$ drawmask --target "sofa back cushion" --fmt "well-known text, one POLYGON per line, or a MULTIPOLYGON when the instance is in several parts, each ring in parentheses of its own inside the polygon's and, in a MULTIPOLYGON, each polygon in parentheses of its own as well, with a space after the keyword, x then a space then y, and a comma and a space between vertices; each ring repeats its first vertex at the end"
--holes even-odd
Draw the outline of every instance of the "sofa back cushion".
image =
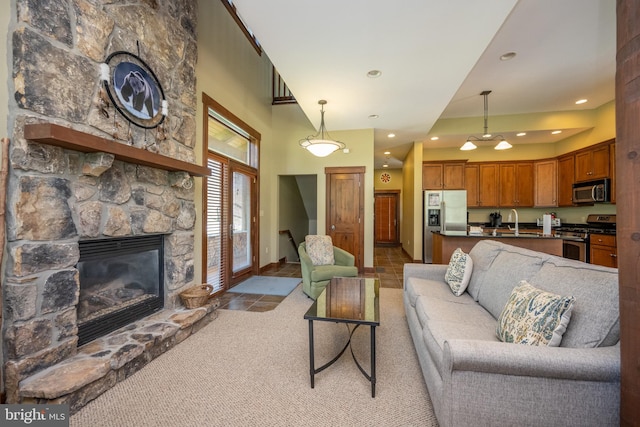
POLYGON ((618 270, 554 257, 547 262, 542 267, 530 280, 531 284, 547 291, 565 295, 571 295, 575 297, 575 302, 569 325, 563 336, 560 347, 586 348, 615 345, 619 341, 620 327, 618 280, 618 270))
POLYGON ((501 243, 493 240, 481 240, 470 250, 469 255, 471 257, 473 264, 473 271, 466 291, 477 301, 480 288, 481 288, 485 277, 493 262, 505 245, 501 243))
POLYGON ((483 285, 479 292, 478 298, 478 302, 497 319, 500 315, 506 304, 514 288, 523 280, 529 281, 540 269, 545 259, 544 254, 523 249, 507 245, 496 257, 490 269, 485 276, 483 285))

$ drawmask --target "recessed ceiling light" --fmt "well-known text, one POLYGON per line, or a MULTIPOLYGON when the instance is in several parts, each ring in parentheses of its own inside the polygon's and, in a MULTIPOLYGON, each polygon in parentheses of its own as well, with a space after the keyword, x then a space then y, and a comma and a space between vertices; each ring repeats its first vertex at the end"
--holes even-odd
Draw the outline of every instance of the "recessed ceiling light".
POLYGON ((587 102, 587 99, 581 99, 577 101, 574 103, 578 105, 583 104, 587 102))
POLYGON ((382 167, 384 168, 388 168, 388 164, 385 163, 382 167))
POLYGON ((526 132, 519 132, 521 133, 517 133, 516 136, 525 136, 526 134, 526 132))
POLYGON ((509 52, 500 56, 500 60, 503 61, 505 61, 513 59, 516 55, 516 53, 514 52, 509 52))
POLYGON ((434 136, 430 138, 432 141, 435 141, 439 139, 439 137, 435 136, 434 136))
POLYGON ((379 115, 375 114, 372 114, 368 116, 371 119, 375 119, 379 118, 379 115))
POLYGON ((382 73, 380 70, 375 70, 375 69, 367 72, 367 77, 372 78, 376 78, 380 77, 382 73))
POLYGON ((550 132, 554 135, 562 133, 562 132, 561 130, 558 130, 550 132))
POLYGON ((382 154, 389 155, 391 154, 390 151, 386 151, 382 154))
POLYGON ((394 138, 396 135, 393 133, 389 133, 387 136, 390 138, 394 138))

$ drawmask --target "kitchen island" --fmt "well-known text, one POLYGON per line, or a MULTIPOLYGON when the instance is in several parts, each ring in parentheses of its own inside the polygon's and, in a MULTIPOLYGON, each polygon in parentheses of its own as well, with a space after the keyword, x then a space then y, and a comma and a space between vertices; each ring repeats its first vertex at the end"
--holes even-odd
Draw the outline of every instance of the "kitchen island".
POLYGON ((515 233, 503 233, 461 234, 444 233, 433 231, 433 264, 448 264, 451 256, 456 248, 460 248, 467 254, 478 241, 487 239, 494 240, 500 240, 507 244, 559 256, 563 256, 563 239, 560 237, 543 235, 539 233, 531 232, 522 232, 516 236, 515 233))

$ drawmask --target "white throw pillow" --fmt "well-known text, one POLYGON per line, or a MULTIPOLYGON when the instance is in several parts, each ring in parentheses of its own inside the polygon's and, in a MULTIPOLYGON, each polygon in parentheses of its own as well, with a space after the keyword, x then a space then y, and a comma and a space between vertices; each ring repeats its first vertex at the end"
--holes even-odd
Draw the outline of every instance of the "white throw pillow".
POLYGON ((473 262, 470 256, 462 251, 459 247, 452 254, 445 276, 445 280, 449 285, 454 295, 461 296, 465 291, 469 283, 473 267, 473 262))
POLYGON ((330 236, 326 235, 307 235, 305 238, 305 243, 306 251, 314 265, 333 265, 335 262, 332 241, 330 236))
POLYGON ((523 280, 513 290, 499 318, 496 333, 499 339, 504 342, 555 347, 559 346, 570 320, 572 310, 575 300, 574 296, 568 297, 555 294, 538 289, 523 280))

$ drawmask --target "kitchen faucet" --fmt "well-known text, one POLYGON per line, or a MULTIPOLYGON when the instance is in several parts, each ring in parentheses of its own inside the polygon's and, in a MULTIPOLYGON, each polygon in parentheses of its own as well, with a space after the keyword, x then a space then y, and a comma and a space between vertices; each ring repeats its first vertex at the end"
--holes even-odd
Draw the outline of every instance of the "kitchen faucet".
MULTIPOLYGON (((512 217, 511 212, 515 213, 515 227, 514 234, 515 236, 519 236, 519 231, 518 214, 516 209, 512 209, 508 216, 508 221, 510 222, 512 221, 512 217)), ((509 229, 511 230, 511 228, 509 225, 509 229)))

